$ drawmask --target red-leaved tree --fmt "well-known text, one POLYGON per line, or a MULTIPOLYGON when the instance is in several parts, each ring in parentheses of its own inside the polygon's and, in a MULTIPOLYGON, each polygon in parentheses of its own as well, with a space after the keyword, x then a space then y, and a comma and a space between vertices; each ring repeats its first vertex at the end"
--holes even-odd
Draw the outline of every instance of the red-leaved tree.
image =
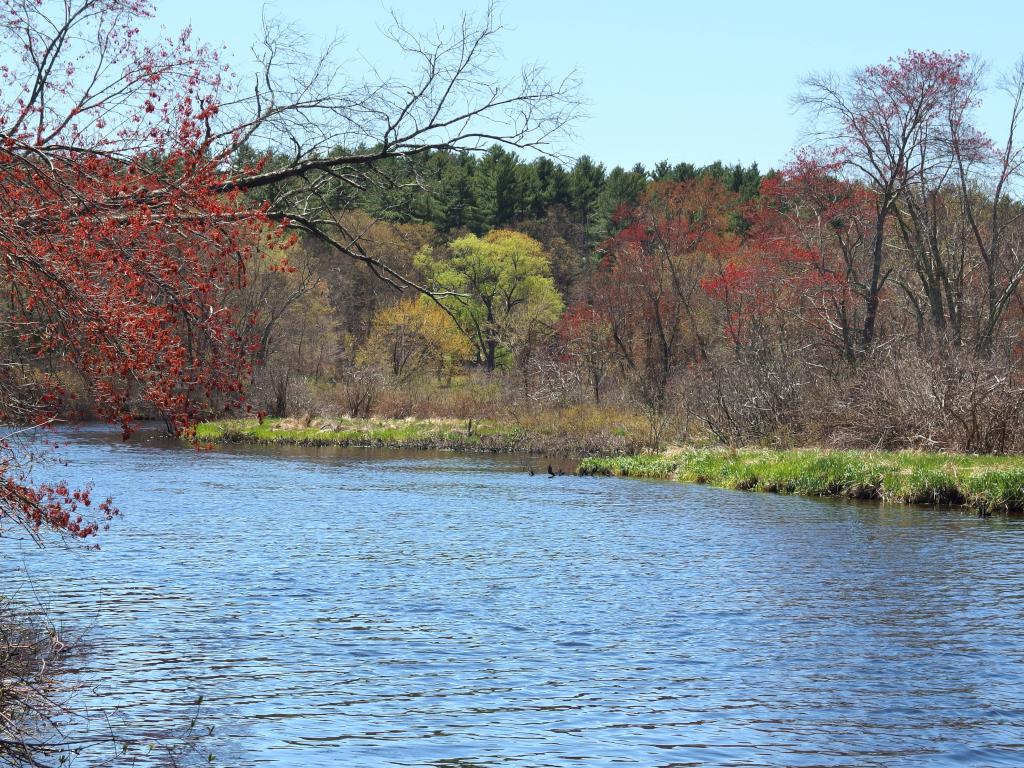
POLYGON ((764 180, 759 195, 746 214, 750 225, 741 263, 730 264, 734 272, 746 275, 750 287, 745 292, 722 275, 707 284, 724 304, 739 296, 755 306, 726 310, 733 323, 752 322, 771 313, 777 324, 798 320, 811 345, 837 351, 844 360, 852 361, 860 348, 860 332, 871 303, 873 197, 867 188, 839 177, 839 163, 823 163, 808 156, 799 156, 790 166, 764 180))
POLYGON ((625 213, 624 228, 604 245, 605 255, 594 279, 594 306, 608 324, 616 356, 622 368, 635 378, 649 407, 662 408, 672 376, 681 365, 703 359, 708 349, 702 309, 702 280, 714 264, 725 263, 740 241, 732 230, 733 216, 739 213, 739 199, 714 179, 703 178, 685 182, 661 182, 652 185, 635 208, 625 213))
POLYGON ((740 210, 738 197, 724 188, 717 180, 707 177, 684 182, 659 182, 651 185, 636 207, 622 212, 622 230, 603 245, 604 256, 592 280, 593 307, 607 327, 611 342, 610 349, 636 404, 648 419, 652 444, 656 446, 674 410, 673 387, 681 370, 704 360, 709 352, 707 301, 701 284, 710 270, 728 261, 740 242, 734 230, 740 210))
MULTIPOLYGON (((0 119, 0 423, 46 425, 65 415, 86 412, 121 425, 126 437, 140 408, 160 415, 175 434, 187 429, 212 408, 237 406, 249 371, 249 318, 237 317, 229 308, 231 292, 244 285, 246 263, 269 233, 261 210, 242 205, 237 193, 216 192, 223 155, 213 146, 209 121, 216 115, 222 70, 213 51, 192 44, 187 36, 144 45, 135 25, 150 12, 146 3, 117 0, 66 5, 56 17, 46 5, 8 0, 0 5, 0 29, 11 62, 0 70, 4 95, 0 119)), ((116 513, 108 499, 91 518, 83 512, 91 503, 89 490, 32 482, 11 434, 0 442, 0 523, 17 523, 37 535, 43 527, 82 538, 96 532, 102 520, 116 513)))

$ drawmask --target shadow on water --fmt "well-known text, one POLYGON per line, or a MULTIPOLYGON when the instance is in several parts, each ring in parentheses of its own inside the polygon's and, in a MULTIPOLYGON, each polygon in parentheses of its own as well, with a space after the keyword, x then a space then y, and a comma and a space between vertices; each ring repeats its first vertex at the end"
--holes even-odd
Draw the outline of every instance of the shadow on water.
MULTIPOLYGON (((464 452, 440 450, 410 450, 367 447, 272 445, 234 443, 218 446, 215 450, 219 453, 283 460, 307 459, 313 461, 369 461, 374 462, 404 460, 452 460, 457 465, 483 458, 496 471, 517 471, 542 477, 574 475, 579 465, 578 459, 561 455, 521 454, 507 454, 487 452, 464 452)), ((127 447, 174 451, 195 449, 155 428, 145 428, 126 442, 120 439, 120 434, 104 426, 96 425, 78 429, 74 433, 78 439, 104 444, 122 444, 127 447)))
POLYGON ((546 459, 468 454, 238 446, 204 455, 147 433, 124 445, 108 432, 91 428, 69 436, 62 473, 113 494, 126 512, 93 553, 1 541, 4 585, 32 583, 67 624, 88 627, 91 649, 78 671, 93 712, 121 708, 129 734, 168 732, 197 695, 205 696, 204 719, 216 729, 208 747, 222 764, 242 766, 749 765, 826 766, 1019 765, 1024 739, 1024 651, 1018 640, 1024 617, 1024 523, 942 511, 782 497, 665 483, 547 475, 546 459))

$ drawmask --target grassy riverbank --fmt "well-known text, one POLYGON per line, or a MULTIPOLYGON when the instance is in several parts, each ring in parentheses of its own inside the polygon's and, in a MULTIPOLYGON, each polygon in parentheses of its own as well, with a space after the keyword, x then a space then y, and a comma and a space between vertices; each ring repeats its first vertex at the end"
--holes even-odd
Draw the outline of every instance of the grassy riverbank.
POLYGON ((901 452, 832 451, 811 449, 782 451, 753 449, 731 451, 724 449, 682 449, 659 454, 646 454, 609 458, 589 458, 580 463, 580 474, 667 479, 712 485, 727 488, 815 496, 873 499, 894 503, 938 504, 964 506, 982 513, 1024 512, 1024 457, 963 456, 901 452))
POLYGON ((312 419, 308 418, 266 419, 261 423, 254 419, 227 420, 200 424, 196 429, 199 441, 218 444, 236 443, 388 448, 396 449, 539 453, 571 456, 620 454, 639 451, 643 443, 642 425, 627 429, 577 412, 568 412, 557 418, 527 419, 515 424, 487 419, 376 419, 312 419))
POLYGON ((437 419, 402 420, 345 418, 337 420, 317 419, 264 419, 262 423, 254 419, 230 420, 199 424, 196 435, 200 440, 215 443, 285 444, 313 446, 339 446, 420 449, 487 450, 499 451, 513 450, 523 437, 516 429, 489 421, 460 421, 437 419))

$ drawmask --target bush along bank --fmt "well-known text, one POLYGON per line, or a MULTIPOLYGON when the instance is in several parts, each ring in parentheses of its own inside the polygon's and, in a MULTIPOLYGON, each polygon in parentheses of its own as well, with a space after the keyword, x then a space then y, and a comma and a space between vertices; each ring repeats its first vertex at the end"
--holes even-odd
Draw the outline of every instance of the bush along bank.
POLYGON ((962 506, 983 514, 1024 512, 1024 457, 950 455, 904 452, 739 449, 679 449, 660 454, 642 454, 609 458, 593 457, 582 460, 578 474, 663 479, 712 485, 725 488, 811 496, 874 500, 890 503, 962 506))

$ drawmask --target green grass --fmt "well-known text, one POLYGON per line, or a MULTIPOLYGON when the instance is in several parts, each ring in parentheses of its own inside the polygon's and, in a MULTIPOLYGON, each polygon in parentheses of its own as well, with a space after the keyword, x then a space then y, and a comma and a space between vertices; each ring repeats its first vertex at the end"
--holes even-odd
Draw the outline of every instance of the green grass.
POLYGON ((224 420, 200 424, 197 429, 197 438, 204 443, 240 443, 338 446, 532 453, 543 453, 560 456, 619 455, 641 451, 646 435, 644 424, 624 419, 614 411, 588 408, 570 408, 565 410, 525 413, 512 420, 451 418, 359 419, 343 417, 325 419, 309 418, 265 419, 262 424, 254 419, 224 420))
POLYGON ((881 500, 890 503, 961 505, 985 514, 1024 511, 1024 457, 970 456, 903 452, 839 451, 806 449, 781 451, 756 449, 685 449, 666 453, 606 458, 587 458, 580 465, 579 474, 670 479, 735 489, 815 496, 881 500))
POLYGON ((199 442, 216 443, 240 443, 393 448, 500 451, 513 451, 523 437, 522 430, 516 427, 485 420, 411 419, 359 419, 344 418, 330 420, 264 419, 262 423, 254 419, 226 420, 199 424, 195 432, 199 442))

